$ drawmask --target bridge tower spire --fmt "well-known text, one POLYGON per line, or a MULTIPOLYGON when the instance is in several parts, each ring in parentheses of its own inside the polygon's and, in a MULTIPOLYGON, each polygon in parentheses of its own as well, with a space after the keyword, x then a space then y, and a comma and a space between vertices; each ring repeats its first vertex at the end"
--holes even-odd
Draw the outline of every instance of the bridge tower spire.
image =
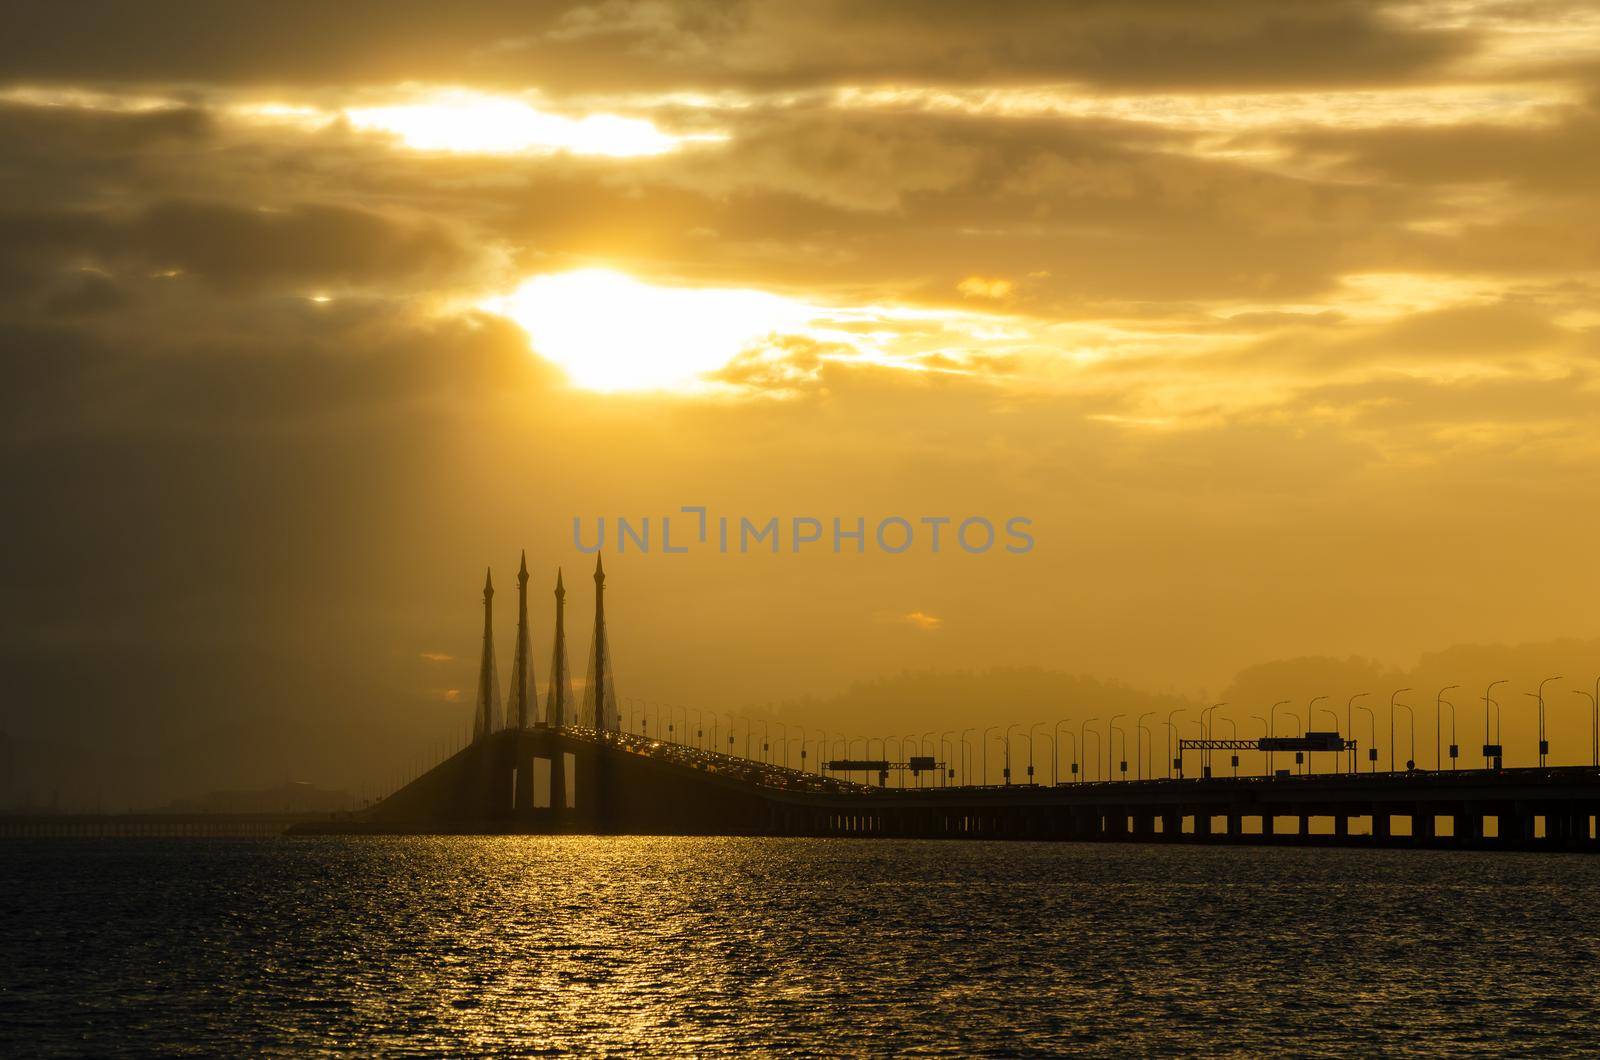
POLYGON ((499 728, 501 711, 500 694, 492 636, 492 598, 494 594, 492 583, 492 572, 486 567, 486 578, 483 591, 484 623, 482 651, 475 708, 473 738, 478 740, 499 728))
POLYGON ((570 676, 567 657, 564 622, 564 604, 566 592, 563 585, 561 571, 558 567, 557 583, 554 590, 555 604, 554 648, 550 671, 550 681, 546 704, 545 719, 547 725, 554 729, 561 729, 565 725, 573 705, 570 676))
POLYGON ((530 645, 530 633, 527 614, 527 589, 529 577, 524 550, 518 575, 519 607, 516 645, 511 683, 510 699, 507 705, 507 727, 531 728, 536 719, 535 683, 530 645))
POLYGON ((620 729, 611 659, 606 631, 604 605, 605 574, 602 559, 598 555, 594 576, 596 596, 594 630, 584 694, 584 706, 597 731, 616 731, 620 729))

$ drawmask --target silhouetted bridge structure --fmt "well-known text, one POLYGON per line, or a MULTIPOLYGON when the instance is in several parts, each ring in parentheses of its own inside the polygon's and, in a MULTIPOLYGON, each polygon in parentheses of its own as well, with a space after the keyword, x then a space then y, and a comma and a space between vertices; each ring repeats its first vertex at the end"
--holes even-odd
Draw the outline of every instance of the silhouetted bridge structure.
POLYGON ((629 734, 576 728, 500 731, 470 745, 361 815, 296 825, 297 833, 541 833, 900 837, 1126 842, 1220 842, 1600 851, 1593 832, 1600 807, 1600 771, 1587 767, 1351 774, 909 788, 874 787, 629 734), (559 773, 570 779, 560 791, 548 780, 559 773))
POLYGON ((940 781, 932 786, 888 787, 886 761, 834 762, 834 767, 868 767, 881 778, 877 786, 621 730, 605 624, 604 570, 596 560, 594 634, 581 703, 572 699, 565 647, 564 588, 557 576, 554 651, 543 712, 534 694, 524 559, 519 575, 517 643, 509 696, 501 701, 492 640, 492 583, 483 586, 484 630, 471 743, 364 812, 295 824, 296 833, 542 833, 896 837, 1043 840, 1343 844, 1594 851, 1600 802, 1600 767, 1356 772, 1355 745, 1334 731, 1242 741, 1180 740, 1178 769, 1185 749, 1350 754, 1349 771, 1249 777, 1131 780, 1051 784, 955 785, 945 764, 914 757, 908 764, 940 781))

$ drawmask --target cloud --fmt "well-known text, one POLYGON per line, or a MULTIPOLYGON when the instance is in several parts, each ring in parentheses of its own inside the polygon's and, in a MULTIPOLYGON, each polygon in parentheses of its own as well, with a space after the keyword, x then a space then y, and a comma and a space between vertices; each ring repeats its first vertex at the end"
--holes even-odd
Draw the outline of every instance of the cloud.
POLYGON ((902 621, 924 632, 932 632, 938 630, 943 625, 943 620, 939 617, 920 611, 912 611, 901 616, 902 621))
POLYGON ((965 296, 969 297, 1002 300, 1008 298, 1016 288, 1013 282, 1003 278, 987 278, 973 275, 962 279, 956 286, 957 290, 965 296))
POLYGON ((172 0, 135 12, 109 1, 65 12, 50 4, 26 1, 9 5, 0 27, 0 63, 17 78, 315 85, 412 81, 496 85, 526 80, 532 70, 548 86, 587 91, 683 88, 794 88, 852 81, 1076 81, 1119 86, 1257 87, 1379 83, 1417 79, 1477 50, 1480 34, 1388 19, 1381 7, 1349 0, 1310 4, 1241 0, 1206 5, 1086 3, 1067 5, 1032 0, 1004 0, 977 8, 958 2, 786 3, 781 0, 614 0, 538 7, 488 0, 449 6, 355 0, 332 9, 303 1, 278 6, 270 13, 248 4, 223 4, 197 19, 192 8, 172 0))

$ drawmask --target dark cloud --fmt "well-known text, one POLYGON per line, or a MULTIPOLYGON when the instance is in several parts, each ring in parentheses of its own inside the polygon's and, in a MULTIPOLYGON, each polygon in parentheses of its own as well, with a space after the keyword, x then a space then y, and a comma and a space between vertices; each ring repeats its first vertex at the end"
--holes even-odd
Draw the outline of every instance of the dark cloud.
POLYGON ((266 286, 324 285, 337 288, 428 279, 439 285, 454 285, 471 276, 480 258, 437 222, 397 220, 364 210, 321 204, 252 207, 221 202, 167 201, 154 203, 131 214, 108 210, 65 209, 0 215, 0 253, 19 264, 89 266, 189 273, 222 288, 257 289, 266 286))
POLYGON ((1219 0, 1205 3, 1013 0, 978 5, 958 2, 788 3, 777 0, 683 0, 532 5, 488 0, 443 6, 412 0, 332 4, 291 0, 266 7, 241 2, 196 7, 175 0, 132 7, 109 0, 69 5, 24 0, 7 5, 0 23, 0 64, 12 78, 118 82, 338 85, 424 81, 611 91, 655 88, 769 88, 894 81, 980 82, 1077 81, 1122 86, 1256 87, 1383 83, 1416 78, 1475 48, 1474 35, 1409 28, 1385 19, 1381 5, 1348 1, 1219 0))

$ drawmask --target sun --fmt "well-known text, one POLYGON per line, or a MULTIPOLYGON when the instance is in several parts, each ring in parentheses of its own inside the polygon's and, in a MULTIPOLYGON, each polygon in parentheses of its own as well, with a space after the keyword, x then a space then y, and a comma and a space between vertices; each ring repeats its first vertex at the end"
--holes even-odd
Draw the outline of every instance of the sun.
POLYGON ((706 376, 770 335, 800 330, 816 313, 814 307, 775 294, 752 290, 656 286, 607 269, 587 269, 532 277, 508 295, 489 300, 480 307, 509 318, 526 331, 535 352, 562 367, 575 385, 598 391, 659 390, 693 390, 706 386, 706 376))

